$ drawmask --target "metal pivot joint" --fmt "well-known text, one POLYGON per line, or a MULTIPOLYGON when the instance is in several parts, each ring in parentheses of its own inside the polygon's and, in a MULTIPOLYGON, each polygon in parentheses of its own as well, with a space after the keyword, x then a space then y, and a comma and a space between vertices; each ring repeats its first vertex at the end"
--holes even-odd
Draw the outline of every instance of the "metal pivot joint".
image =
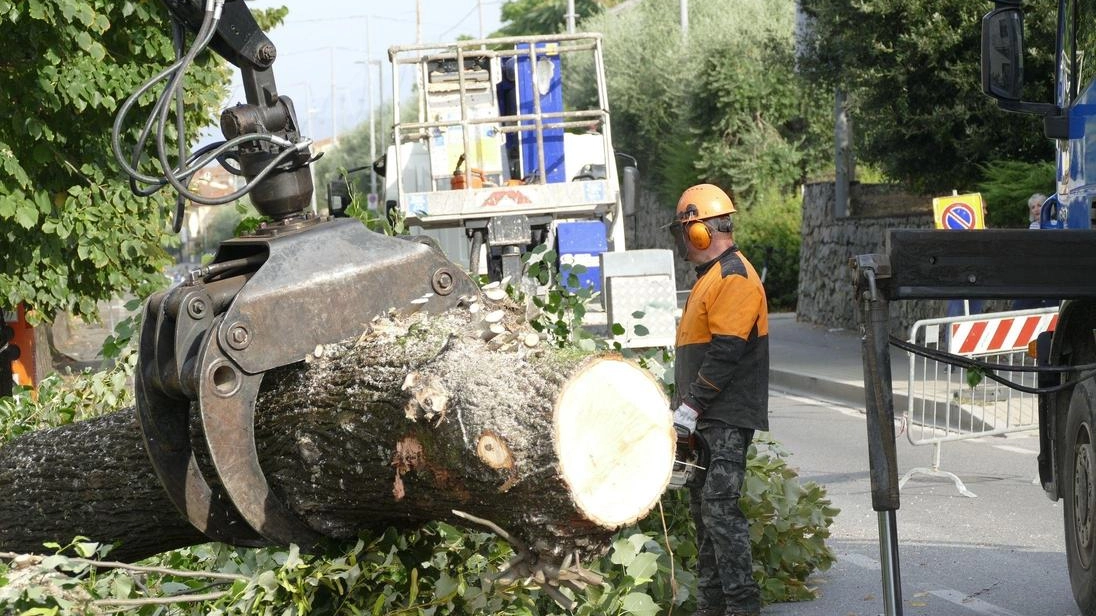
POLYGON ((336 219, 291 231, 226 240, 211 264, 193 273, 186 283, 150 297, 145 306, 136 383, 138 417, 150 460, 170 499, 195 527, 212 539, 238 545, 297 544, 308 549, 322 538, 298 513, 285 504, 264 473, 255 442, 256 403, 265 372, 301 361, 318 346, 355 338, 379 313, 415 307, 438 313, 479 292, 474 282, 436 250, 423 243, 375 234, 353 219, 336 219))
POLYGON ((882 574, 885 615, 892 616, 902 614, 900 571, 898 553, 896 512, 899 507, 899 494, 895 440, 893 396, 888 339, 889 307, 882 288, 891 279, 890 261, 883 255, 868 254, 855 257, 853 261, 855 300, 861 335, 866 398, 866 418, 870 476, 873 508, 878 514, 880 558, 882 574))

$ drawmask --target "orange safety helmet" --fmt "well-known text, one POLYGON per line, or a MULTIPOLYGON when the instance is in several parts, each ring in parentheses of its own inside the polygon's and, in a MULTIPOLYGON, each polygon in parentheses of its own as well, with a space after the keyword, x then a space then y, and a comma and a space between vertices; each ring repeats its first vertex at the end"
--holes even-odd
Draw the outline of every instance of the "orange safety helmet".
MULTIPOLYGON (((692 245, 701 251, 711 245, 712 230, 704 220, 736 213, 732 200, 721 188, 711 184, 699 184, 686 189, 680 197, 676 207, 676 219, 682 226, 682 233, 692 245), (701 224, 690 224, 695 222, 701 222, 701 224)), ((730 224, 717 227, 717 231, 730 231, 730 224)))

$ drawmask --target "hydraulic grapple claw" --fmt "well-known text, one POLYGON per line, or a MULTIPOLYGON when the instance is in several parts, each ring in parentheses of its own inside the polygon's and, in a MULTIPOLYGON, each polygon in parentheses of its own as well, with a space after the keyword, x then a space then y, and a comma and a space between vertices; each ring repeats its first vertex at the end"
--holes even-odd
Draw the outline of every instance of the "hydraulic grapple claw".
POLYGON ((275 495, 261 467, 254 439, 255 405, 265 371, 303 360, 315 347, 356 337, 377 314, 414 307, 439 313, 478 293, 475 283, 439 251, 421 243, 372 233, 355 219, 340 219, 295 226, 275 225, 263 234, 223 242, 216 258, 196 279, 148 299, 140 342, 137 390, 138 418, 153 467, 173 503, 195 527, 214 540, 241 545, 296 543, 307 549, 322 537, 275 495))

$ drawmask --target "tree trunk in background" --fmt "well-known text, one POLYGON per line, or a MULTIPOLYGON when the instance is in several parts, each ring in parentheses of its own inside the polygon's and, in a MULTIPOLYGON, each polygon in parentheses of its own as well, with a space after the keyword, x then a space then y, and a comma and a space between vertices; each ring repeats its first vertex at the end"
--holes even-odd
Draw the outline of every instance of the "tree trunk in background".
MULTIPOLYGON (((318 349, 314 358, 267 373, 257 404, 255 434, 260 461, 271 487, 291 511, 324 536, 348 539, 362 530, 442 520, 466 525, 453 509, 493 522, 542 554, 597 553, 606 547, 612 531, 643 516, 656 503, 670 476, 674 440, 666 399, 649 373, 615 356, 595 356, 543 346, 514 312, 459 309, 440 315, 376 320, 362 338, 318 349)), ((67 542, 75 535, 121 544, 113 556, 132 559, 203 541, 166 498, 148 462, 132 409, 90 421, 28 435, 0 449, 0 551, 41 551, 43 541, 67 542)))

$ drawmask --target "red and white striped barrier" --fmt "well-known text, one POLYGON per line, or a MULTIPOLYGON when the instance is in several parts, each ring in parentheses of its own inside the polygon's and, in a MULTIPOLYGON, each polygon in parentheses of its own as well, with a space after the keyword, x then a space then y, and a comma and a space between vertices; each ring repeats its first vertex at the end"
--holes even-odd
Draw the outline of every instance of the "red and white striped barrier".
POLYGON ((1004 353, 1026 349, 1029 343, 1044 331, 1051 331, 1055 328, 1059 315, 1055 312, 1022 316, 960 321, 950 324, 949 353, 972 356, 1004 353))

